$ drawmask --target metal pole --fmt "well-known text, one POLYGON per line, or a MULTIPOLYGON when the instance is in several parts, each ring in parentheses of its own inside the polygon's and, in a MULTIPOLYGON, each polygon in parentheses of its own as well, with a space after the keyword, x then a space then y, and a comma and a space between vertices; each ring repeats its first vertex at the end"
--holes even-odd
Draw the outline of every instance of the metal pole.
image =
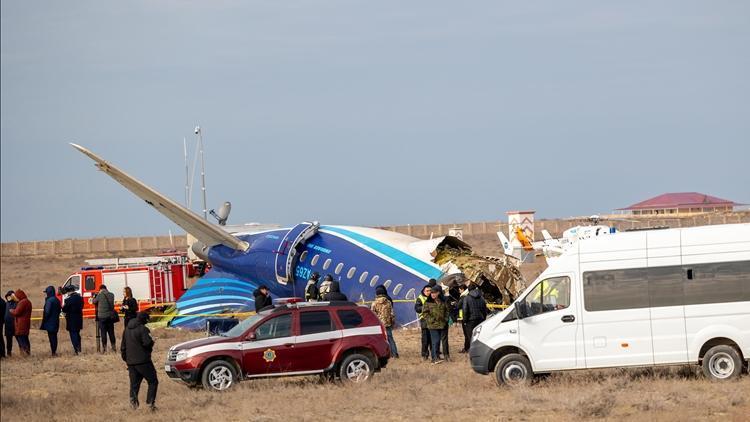
POLYGON ((202 137, 202 132, 201 128, 197 125, 196 130, 199 137, 199 143, 201 163, 201 184, 203 204, 203 209, 204 219, 207 220, 206 190, 205 179, 205 174, 204 153, 202 137))
POLYGON ((185 173, 186 177, 185 182, 185 203, 186 207, 189 207, 189 172, 188 159, 186 139, 184 136, 183 141, 184 155, 185 169, 185 173))

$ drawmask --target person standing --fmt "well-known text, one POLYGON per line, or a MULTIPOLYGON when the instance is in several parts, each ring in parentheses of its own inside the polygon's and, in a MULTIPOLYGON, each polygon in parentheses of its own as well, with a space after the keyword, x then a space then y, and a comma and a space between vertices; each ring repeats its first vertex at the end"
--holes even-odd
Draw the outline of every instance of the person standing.
POLYGON ((126 286, 123 291, 124 297, 123 301, 121 305, 121 310, 123 314, 124 329, 126 329, 129 321, 136 317, 139 309, 138 301, 133 297, 132 289, 130 287, 126 286))
POLYGON ((328 274, 322 279, 324 280, 320 283, 319 290, 318 294, 321 301, 324 300, 323 296, 327 294, 330 290, 331 283, 333 282, 333 278, 332 275, 328 274))
POLYGON ((320 295, 319 290, 317 284, 320 277, 319 273, 314 272, 309 279, 306 285, 305 290, 305 301, 317 301, 320 295))
POLYGON ((429 285, 425 285, 420 294, 416 299, 414 308, 420 324, 421 334, 421 356, 423 360, 427 360, 430 355, 430 345, 431 343, 429 330, 427 328, 423 313, 424 305, 430 296, 431 286, 429 285))
POLYGON ((39 329, 47 332, 51 353, 52 357, 57 355, 58 337, 59 327, 61 308, 59 299, 55 296, 55 288, 52 286, 48 286, 44 292, 46 295, 43 311, 42 321, 39 329))
POLYGON ((335 281, 331 281, 329 287, 328 292, 323 295, 322 300, 327 302, 336 301, 348 301, 347 296, 340 292, 340 286, 339 282, 335 281))
POLYGON ((116 351, 116 342, 114 330, 114 324, 117 319, 114 303, 114 294, 108 291, 106 285, 102 284, 97 295, 92 300, 92 304, 96 305, 97 315, 97 321, 100 330, 102 349, 105 354, 107 350, 107 335, 109 337, 113 352, 116 351))
POLYGON ((462 330, 464 337, 464 344, 463 348, 458 353, 467 353, 468 351, 470 341, 471 333, 467 333, 467 326, 465 321, 463 317, 463 304, 465 299, 469 292, 467 287, 464 283, 458 286, 459 294, 459 299, 457 303, 457 311, 458 309, 457 321, 461 324, 462 330))
POLYGON ((149 314, 140 311, 135 318, 130 320, 125 329, 121 343, 121 356, 127 365, 130 383, 130 404, 133 409, 137 409, 139 405, 138 395, 142 381, 146 380, 148 387, 146 401, 152 411, 156 410, 155 402, 158 385, 158 377, 151 356, 154 344, 150 331, 145 325, 149 320, 149 314))
POLYGON ((262 311, 266 309, 273 308, 273 304, 268 287, 264 285, 260 285, 253 293, 255 301, 255 309, 256 313, 262 311))
POLYGON ((464 347, 468 352, 470 345, 471 337, 474 329, 487 318, 488 312, 487 304, 482 295, 481 291, 475 283, 471 283, 468 288, 468 293, 462 304, 462 312, 465 323, 465 338, 464 347))
MULTIPOLYGON (((4 331, 5 320, 4 315, 5 317, 6 308, 7 306, 5 300, 1 299, 0 300, 0 313, 3 317, 0 321, 0 331, 4 331)), ((0 358, 5 358, 6 356, 5 346, 5 342, 0 338, 0 358)))
POLYGON ((430 332, 431 346, 431 357, 433 365, 444 361, 440 358, 440 348, 443 329, 447 323, 448 317, 448 310, 445 302, 440 298, 441 289, 438 285, 431 287, 430 296, 423 306, 423 313, 425 317, 426 325, 430 332))
POLYGON ((5 344, 6 354, 9 358, 12 354, 13 340, 15 333, 15 319, 11 313, 11 310, 15 309, 16 305, 16 301, 14 299, 14 292, 11 290, 4 295, 6 302, 6 310, 4 314, 4 322, 5 320, 4 328, 5 344))
POLYGON ((388 342, 390 347, 391 357, 395 358, 399 358, 397 346, 393 337, 392 330, 395 320, 395 316, 392 299, 390 298, 384 285, 380 285, 376 287, 376 297, 371 307, 371 309, 376 315, 384 326, 386 331, 388 342))
POLYGON ((72 291, 64 301, 64 304, 62 310, 65 315, 66 323, 66 329, 69 333, 70 338, 74 353, 77 355, 82 352, 81 345, 81 340, 80 331, 82 330, 83 316, 83 301, 80 295, 76 291, 72 291))
POLYGON ((20 350, 26 355, 30 355, 30 344, 29 337, 32 308, 32 304, 23 290, 17 289, 13 295, 13 300, 17 302, 16 307, 10 311, 11 314, 14 318, 14 326, 15 328, 14 335, 20 350))

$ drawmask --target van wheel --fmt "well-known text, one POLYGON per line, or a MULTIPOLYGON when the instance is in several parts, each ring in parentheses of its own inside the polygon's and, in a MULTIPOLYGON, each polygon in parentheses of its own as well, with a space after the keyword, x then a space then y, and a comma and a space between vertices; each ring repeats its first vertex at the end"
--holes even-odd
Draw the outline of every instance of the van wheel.
POLYGON ((498 386, 508 385, 513 386, 525 385, 530 383, 534 375, 529 360, 520 354, 508 354, 499 360, 495 368, 495 380, 498 386))
POLYGON ((339 375, 341 380, 345 382, 356 383, 360 383, 369 380, 374 372, 374 365, 370 358, 361 354, 352 354, 344 358, 339 367, 339 375))
POLYGON ((710 379, 720 381, 735 378, 739 376, 743 368, 742 361, 737 350, 730 346, 724 345, 717 345, 707 351, 703 358, 702 366, 704 375, 710 379))
POLYGON ((216 392, 225 391, 231 388, 237 381, 237 377, 234 366, 230 363, 224 360, 217 360, 209 363, 204 369, 202 375, 202 383, 205 389, 216 392))

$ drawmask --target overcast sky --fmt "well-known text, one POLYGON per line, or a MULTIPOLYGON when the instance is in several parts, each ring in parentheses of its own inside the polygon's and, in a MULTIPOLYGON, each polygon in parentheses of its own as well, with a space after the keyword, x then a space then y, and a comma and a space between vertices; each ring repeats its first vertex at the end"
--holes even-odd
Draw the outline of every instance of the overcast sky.
MULTIPOLYGON (((372 1, 108 1, 2 1, 1 138, 1 241, 103 236, 163 234, 177 227, 93 167, 91 161, 67 145, 72 141, 87 147, 179 202, 184 198, 183 136, 193 149, 195 124, 203 126, 209 208, 229 199, 234 206, 230 221, 290 224, 315 218, 325 224, 382 225, 504 220, 507 209, 536 209, 540 218, 604 213, 665 192, 698 191, 741 202, 750 202, 750 3, 743 1, 542 1, 538 2, 372 1)), ((196 189, 193 208, 198 211, 200 194, 196 189)))

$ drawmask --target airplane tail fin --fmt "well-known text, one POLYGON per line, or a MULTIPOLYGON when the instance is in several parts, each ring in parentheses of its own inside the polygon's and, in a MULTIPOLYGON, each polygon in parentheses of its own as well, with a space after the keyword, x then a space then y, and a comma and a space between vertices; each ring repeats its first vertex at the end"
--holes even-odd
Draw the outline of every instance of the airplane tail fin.
POLYGON ((497 234, 503 248, 505 254, 508 255, 512 255, 514 250, 513 246, 506 236, 500 231, 498 231, 497 234))
POLYGON ((208 222, 196 214, 124 172, 87 149, 78 145, 71 143, 72 146, 93 160, 98 168, 158 211, 206 245, 211 246, 221 244, 236 250, 245 251, 250 248, 248 243, 228 233, 221 228, 208 222))

